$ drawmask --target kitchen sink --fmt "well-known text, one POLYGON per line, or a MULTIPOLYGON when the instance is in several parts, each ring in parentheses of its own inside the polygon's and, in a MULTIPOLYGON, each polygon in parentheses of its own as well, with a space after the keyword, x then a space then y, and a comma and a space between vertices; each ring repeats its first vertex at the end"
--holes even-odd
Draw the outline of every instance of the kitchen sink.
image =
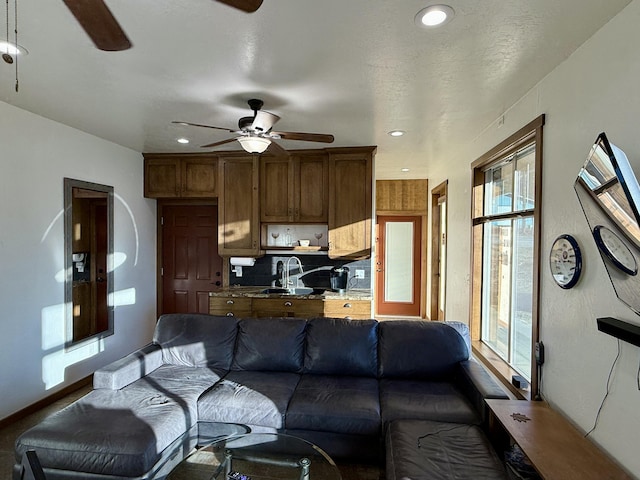
POLYGON ((318 288, 304 287, 287 289, 283 288, 272 287, 262 290, 261 293, 267 294, 290 295, 321 295, 325 293, 326 289, 318 288))

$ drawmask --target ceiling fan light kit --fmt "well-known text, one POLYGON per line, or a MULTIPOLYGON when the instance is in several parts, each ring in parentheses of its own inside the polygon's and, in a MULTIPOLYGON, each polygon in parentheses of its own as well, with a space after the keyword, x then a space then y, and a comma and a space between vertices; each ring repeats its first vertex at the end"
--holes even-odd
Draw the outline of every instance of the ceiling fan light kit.
POLYGON ((4 41, 0 41, 0 53, 4 54, 15 55, 27 55, 28 52, 23 46, 19 45, 16 46, 14 43, 4 41))
POLYGON ((259 154, 264 152, 271 144, 271 140, 263 137, 250 135, 248 136, 242 136, 237 139, 241 145, 243 149, 249 153, 255 153, 259 154))

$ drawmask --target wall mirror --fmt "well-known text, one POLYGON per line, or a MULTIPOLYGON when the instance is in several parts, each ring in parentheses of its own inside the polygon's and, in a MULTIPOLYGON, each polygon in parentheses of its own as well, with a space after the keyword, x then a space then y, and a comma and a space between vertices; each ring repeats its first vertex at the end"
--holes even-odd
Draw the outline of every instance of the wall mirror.
POLYGON ((111 264, 113 257, 113 187, 73 179, 64 178, 64 204, 65 266, 65 290, 66 346, 69 347, 92 338, 113 335, 113 309, 110 301, 113 293, 113 269, 111 264))
POLYGON ((591 149, 574 185, 575 190, 617 297, 640 316, 640 276, 637 271, 640 260, 640 187, 627 158, 624 152, 609 142, 605 134, 601 133, 591 149))

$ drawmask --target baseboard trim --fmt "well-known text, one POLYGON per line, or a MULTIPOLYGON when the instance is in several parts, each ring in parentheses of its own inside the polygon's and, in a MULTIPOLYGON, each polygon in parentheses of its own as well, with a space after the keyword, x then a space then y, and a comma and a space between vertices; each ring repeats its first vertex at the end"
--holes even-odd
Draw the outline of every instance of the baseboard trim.
POLYGON ((38 401, 11 415, 0 420, 0 429, 4 428, 48 406, 75 391, 93 382, 93 375, 88 376, 38 401))

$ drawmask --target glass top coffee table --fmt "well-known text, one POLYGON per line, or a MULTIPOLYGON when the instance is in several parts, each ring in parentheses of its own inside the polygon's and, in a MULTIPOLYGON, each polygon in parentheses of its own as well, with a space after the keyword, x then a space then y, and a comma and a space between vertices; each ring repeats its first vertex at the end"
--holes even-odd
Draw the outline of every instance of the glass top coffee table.
POLYGON ((300 438, 284 434, 266 433, 250 433, 216 441, 198 448, 183 460, 168 476, 166 480, 317 480, 341 480, 340 472, 332 459, 321 449, 315 445, 300 438))

